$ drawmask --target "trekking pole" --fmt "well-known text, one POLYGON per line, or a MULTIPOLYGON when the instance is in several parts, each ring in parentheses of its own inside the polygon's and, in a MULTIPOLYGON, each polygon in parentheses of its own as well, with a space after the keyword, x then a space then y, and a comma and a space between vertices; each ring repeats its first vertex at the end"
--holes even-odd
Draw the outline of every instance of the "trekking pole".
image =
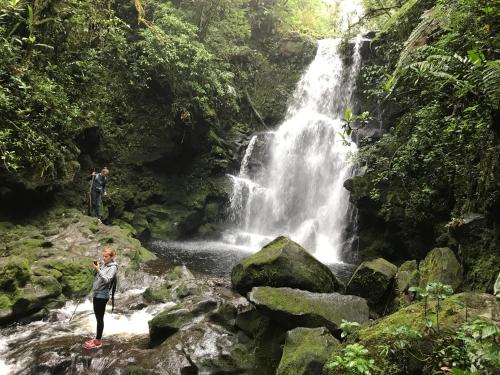
POLYGON ((80 305, 82 298, 81 298, 77 300, 77 303, 73 312, 68 322, 69 323, 70 323, 74 316, 79 305, 80 305))
POLYGON ((83 300, 84 300, 89 296, 92 291, 92 288, 89 293, 88 293, 84 296, 79 298, 77 301, 75 308, 68 322, 69 324, 73 318, 74 317, 77 310, 77 309, 83 300))

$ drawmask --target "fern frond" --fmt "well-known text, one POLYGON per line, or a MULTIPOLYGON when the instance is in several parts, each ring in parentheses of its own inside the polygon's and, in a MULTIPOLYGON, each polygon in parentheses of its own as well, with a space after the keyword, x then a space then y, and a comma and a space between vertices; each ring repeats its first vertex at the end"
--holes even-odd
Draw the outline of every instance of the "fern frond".
POLYGON ((425 43, 430 35, 440 28, 440 21, 438 16, 442 8, 436 6, 424 12, 424 13, 421 17, 422 21, 417 25, 410 35, 405 43, 405 46, 401 54, 395 70, 403 66, 408 65, 411 54, 415 49, 426 44, 425 43))
POLYGON ((498 106, 500 99, 500 60, 495 60, 486 62, 483 71, 482 79, 485 92, 492 102, 498 106))

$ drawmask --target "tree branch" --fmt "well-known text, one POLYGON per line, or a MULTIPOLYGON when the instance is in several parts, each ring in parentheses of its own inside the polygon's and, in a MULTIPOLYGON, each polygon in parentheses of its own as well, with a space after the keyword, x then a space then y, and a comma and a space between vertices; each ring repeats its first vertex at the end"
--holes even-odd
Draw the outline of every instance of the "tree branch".
POLYGON ((360 24, 366 20, 367 19, 373 18, 381 15, 385 13, 389 16, 390 16, 390 12, 389 11, 394 9, 398 9, 401 7, 399 6, 393 6, 389 7, 386 7, 373 9, 369 9, 368 12, 358 19, 358 21, 353 24, 349 26, 348 31, 349 31, 354 27, 360 24))

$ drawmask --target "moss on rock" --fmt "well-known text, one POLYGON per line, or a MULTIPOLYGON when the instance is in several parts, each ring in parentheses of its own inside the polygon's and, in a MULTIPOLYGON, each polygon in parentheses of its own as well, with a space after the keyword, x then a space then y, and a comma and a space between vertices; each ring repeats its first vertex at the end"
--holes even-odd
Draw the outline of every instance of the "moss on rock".
POLYGON ((455 255, 451 249, 444 247, 446 248, 435 248, 429 253, 421 263, 419 267, 420 281, 420 287, 425 288, 429 282, 439 282, 443 284, 452 286, 455 291, 462 282, 463 273, 462 268, 455 255))
POLYGON ((184 326, 190 323, 194 317, 189 310, 185 309, 176 308, 164 311, 156 315, 153 319, 148 322, 149 327, 150 343, 151 346, 157 346, 184 326))
POLYGON ((0 290, 8 292, 15 292, 16 289, 23 286, 27 283, 31 276, 31 272, 28 260, 25 258, 17 256, 11 257, 0 261, 0 290))
POLYGON ((419 283, 419 275, 418 268, 416 260, 412 260, 404 263, 400 266, 397 272, 396 277, 396 287, 399 294, 403 293, 407 291, 409 287, 413 286, 417 286, 419 283))
POLYGON ((233 269, 231 275, 231 281, 234 289, 243 294, 247 293, 252 287, 259 286, 288 287, 323 293, 334 292, 342 287, 328 267, 318 261, 298 244, 285 237, 278 237, 255 254, 242 260, 233 269))
POLYGON ((288 288, 256 287, 249 293, 248 298, 261 312, 280 324, 289 329, 299 326, 312 327, 326 327, 332 332, 338 330, 342 320, 361 322, 367 321, 369 310, 366 302, 362 297, 342 295, 337 293, 316 293, 288 288))
POLYGON ((329 331, 322 327, 318 328, 309 328, 299 327, 287 332, 283 353, 276 375, 311 375, 320 374, 324 364, 330 355, 334 346, 339 344, 337 340, 331 335, 329 331))
POLYGON ((385 299, 390 290, 392 281, 397 271, 397 267, 391 263, 382 258, 378 258, 373 260, 363 262, 356 270, 350 280, 346 288, 348 293, 366 298, 371 307, 375 307, 386 302, 385 299))
POLYGON ((22 315, 28 312, 35 312, 39 310, 49 302, 49 300, 58 297, 62 291, 62 287, 54 277, 50 276, 34 276, 29 284, 25 287, 19 290, 19 293, 13 301, 12 309, 14 315, 22 315))

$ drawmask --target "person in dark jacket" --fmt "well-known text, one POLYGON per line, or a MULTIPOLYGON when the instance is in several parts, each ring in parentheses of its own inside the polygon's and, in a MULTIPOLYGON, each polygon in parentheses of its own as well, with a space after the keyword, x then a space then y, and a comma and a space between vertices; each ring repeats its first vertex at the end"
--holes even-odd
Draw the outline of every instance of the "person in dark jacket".
POLYGON ((106 182, 109 171, 105 166, 99 174, 94 172, 88 177, 91 179, 90 196, 89 214, 92 214, 92 210, 100 223, 101 221, 101 211, 102 197, 106 195, 106 182))
POLYGON ((110 297, 110 293, 117 274, 118 264, 113 260, 116 255, 116 251, 112 247, 107 247, 102 251, 103 263, 102 267, 96 260, 93 265, 93 266, 96 271, 96 275, 93 284, 93 307, 97 325, 96 335, 95 339, 88 340, 83 344, 83 348, 88 349, 96 349, 102 347, 102 337, 104 326, 104 317, 106 305, 110 297))

